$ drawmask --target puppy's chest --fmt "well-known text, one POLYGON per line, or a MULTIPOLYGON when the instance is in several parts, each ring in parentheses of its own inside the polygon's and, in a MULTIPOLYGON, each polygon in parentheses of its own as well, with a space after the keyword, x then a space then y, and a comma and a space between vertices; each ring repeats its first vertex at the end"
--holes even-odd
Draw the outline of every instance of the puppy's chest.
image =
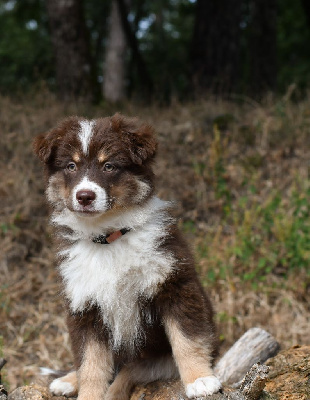
POLYGON ((171 255, 159 250, 156 241, 149 240, 130 233, 109 245, 95 244, 88 240, 81 240, 71 246, 63 253, 65 259, 60 266, 60 272, 64 280, 68 299, 69 299, 72 312, 82 312, 89 305, 98 306, 101 310, 104 323, 109 327, 113 338, 113 346, 117 349, 122 343, 137 342, 141 333, 141 319, 151 322, 151 316, 141 314, 141 308, 139 302, 143 299, 151 299, 156 293, 160 284, 164 282, 171 271, 174 261, 171 255))

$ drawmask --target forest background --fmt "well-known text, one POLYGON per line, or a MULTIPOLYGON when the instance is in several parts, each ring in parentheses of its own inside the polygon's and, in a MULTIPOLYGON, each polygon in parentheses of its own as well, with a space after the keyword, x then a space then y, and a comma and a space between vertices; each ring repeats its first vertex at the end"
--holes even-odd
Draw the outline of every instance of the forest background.
POLYGON ((213 92, 225 95, 229 93, 244 94, 256 97, 270 90, 282 93, 294 82, 303 93, 308 87, 310 66, 310 7, 307 0, 290 1, 286 0, 224 0, 220 2, 185 0, 95 0, 87 1, 19 0, 1 0, 0 9, 1 34, 0 39, 0 89, 2 93, 24 92, 43 80, 50 90, 57 91, 64 98, 72 96, 87 96, 98 102, 102 97, 111 100, 151 98, 158 101, 170 101, 172 97, 185 100, 193 96, 213 92))
POLYGON ((4 380, 11 389, 34 379, 40 365, 67 370, 72 363, 55 261, 44 191, 42 167, 32 154, 31 145, 34 136, 49 129, 65 116, 76 114, 91 118, 110 115, 117 111, 144 119, 155 126, 160 146, 155 170, 158 180, 158 193, 162 197, 176 202, 176 215, 195 252, 201 282, 214 300, 222 353, 248 328, 259 325, 272 333, 284 348, 297 344, 309 344, 310 305, 310 187, 309 183, 310 159, 310 3, 306 0, 209 0, 0 0, 0 172, 0 241, 0 350, 8 360, 4 380))

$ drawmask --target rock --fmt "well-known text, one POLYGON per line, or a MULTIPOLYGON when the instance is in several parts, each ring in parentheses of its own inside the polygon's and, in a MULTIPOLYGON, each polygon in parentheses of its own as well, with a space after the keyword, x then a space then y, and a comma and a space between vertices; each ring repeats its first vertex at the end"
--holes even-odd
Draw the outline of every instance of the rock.
POLYGON ((32 385, 20 387, 15 390, 8 396, 8 400, 67 400, 67 398, 62 396, 58 397, 59 396, 52 396, 47 387, 39 386, 41 385, 32 384, 32 385))
POLYGON ((0 400, 7 400, 7 392, 2 384, 0 384, 0 400))
POLYGON ((275 357, 267 361, 266 363, 270 368, 265 389, 265 395, 262 399, 287 400, 310 400, 310 346, 296 346, 286 350, 282 351, 275 357))
MULTIPOLYGON (((176 381, 171 381, 163 382, 159 381, 148 384, 145 386, 137 386, 131 396, 130 400, 187 400, 183 387, 182 383, 178 380, 176 381)), ((212 395, 205 398, 207 400, 233 400, 230 396, 226 396, 226 394, 219 393, 212 395)), ((234 400, 246 400, 246 399, 239 397, 234 400)))
POLYGON ((265 365, 254 364, 244 377, 240 385, 239 390, 244 396, 248 400, 258 400, 265 386, 269 370, 269 367, 265 365))
MULTIPOLYGON (((245 376, 240 385, 240 389, 236 390, 229 388, 224 388, 221 392, 205 397, 206 400, 258 400, 260 395, 262 392, 267 378, 268 366, 255 364, 245 376)), ((130 400, 187 400, 182 383, 178 380, 175 381, 165 382, 158 381, 147 385, 146 386, 136 387, 132 395, 130 400)))
POLYGON ((51 397, 48 393, 47 389, 40 386, 34 385, 29 385, 31 386, 26 386, 20 387, 15 390, 8 396, 8 400, 47 400, 51 397))
POLYGON ((186 397, 182 385, 180 381, 169 381, 165 382, 157 381, 144 386, 137 386, 134 391, 131 397, 131 400, 143 400, 154 399, 158 400, 165 399, 178 400, 182 400, 186 397))
MULTIPOLYGON (((278 355, 273 358, 268 360, 264 365, 255 364, 246 375, 240 385, 239 389, 233 389, 225 386, 223 392, 206 397, 205 400, 310 400, 310 346, 295 346, 288 350, 281 351, 278 355)), ((145 386, 137 386, 131 395, 131 400, 187 400, 180 380, 163 382, 163 381, 154 382, 145 386)), ((33 385, 22 387, 17 389, 9 395, 8 400, 66 400, 66 397, 56 397, 51 395, 46 386, 33 385)))

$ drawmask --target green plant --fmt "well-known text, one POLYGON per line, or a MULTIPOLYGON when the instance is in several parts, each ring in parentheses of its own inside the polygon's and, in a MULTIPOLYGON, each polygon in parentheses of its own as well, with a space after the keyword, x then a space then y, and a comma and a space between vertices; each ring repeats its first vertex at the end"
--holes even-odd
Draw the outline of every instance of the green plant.
POLYGON ((196 252, 201 263, 205 265, 203 269, 206 283, 213 284, 219 279, 229 280, 234 276, 256 287, 262 282, 268 280, 271 275, 281 275, 285 282, 291 273, 304 270, 310 277, 310 182, 301 182, 297 179, 294 183, 295 187, 290 190, 289 194, 285 199, 277 189, 271 192, 265 201, 259 203, 254 195, 257 191, 253 189, 253 182, 247 186, 247 195, 241 197, 232 210, 230 214, 223 219, 216 235, 210 235, 197 245, 196 252), (231 234, 225 239, 221 226, 230 222, 231 234))
POLYGON ((232 204, 232 198, 230 190, 227 181, 227 175, 225 163, 225 157, 228 144, 228 139, 227 137, 223 139, 221 136, 221 131, 215 123, 213 129, 213 140, 210 147, 210 171, 211 181, 213 185, 216 199, 223 199, 223 211, 226 216, 230 213, 232 204))

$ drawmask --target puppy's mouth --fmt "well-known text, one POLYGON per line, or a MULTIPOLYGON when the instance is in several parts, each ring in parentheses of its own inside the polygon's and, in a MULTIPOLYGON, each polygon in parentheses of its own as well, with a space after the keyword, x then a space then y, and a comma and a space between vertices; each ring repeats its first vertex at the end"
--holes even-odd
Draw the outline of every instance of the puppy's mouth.
POLYGON ((84 217, 92 217, 99 216, 107 212, 107 208, 103 208, 103 209, 95 207, 93 204, 86 206, 77 205, 79 206, 73 205, 72 209, 70 206, 70 211, 71 211, 75 214, 84 217))
POLYGON ((101 214, 104 212, 99 212, 101 211, 85 208, 81 208, 83 209, 74 210, 72 211, 80 215, 85 216, 96 216, 101 214))

